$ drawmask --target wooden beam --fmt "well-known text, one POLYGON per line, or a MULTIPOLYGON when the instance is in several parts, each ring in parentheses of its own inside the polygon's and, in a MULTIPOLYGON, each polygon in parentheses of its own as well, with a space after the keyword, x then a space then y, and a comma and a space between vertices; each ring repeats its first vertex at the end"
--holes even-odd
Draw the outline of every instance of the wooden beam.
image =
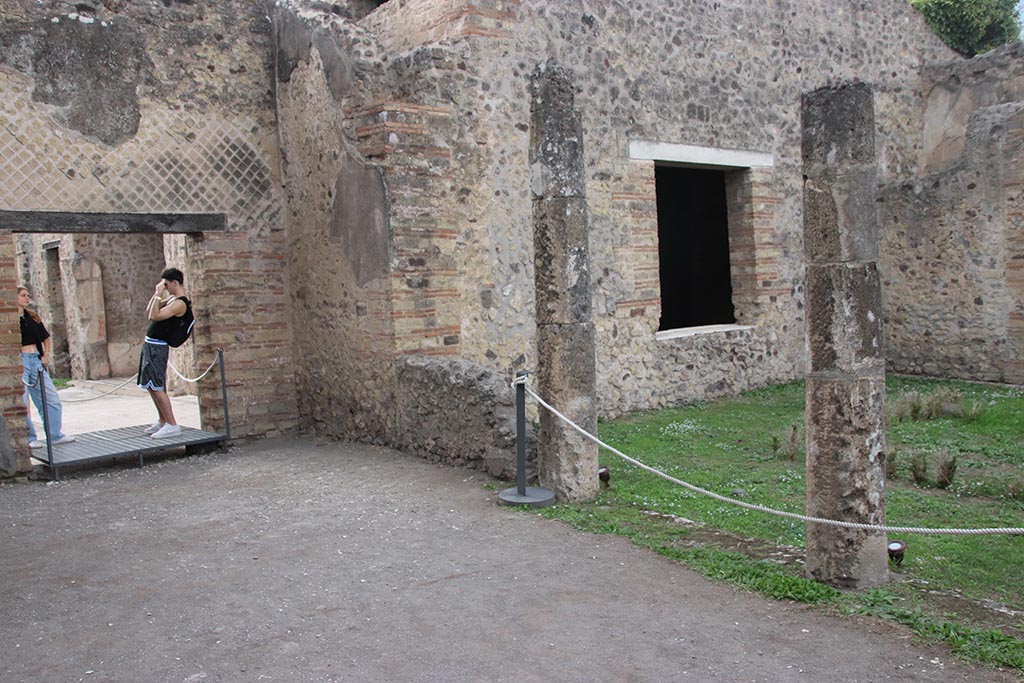
POLYGON ((0 230, 18 233, 127 233, 192 234, 205 232, 222 231, 226 230, 226 218, 224 214, 179 213, 173 214, 129 213, 103 213, 0 210, 0 230))

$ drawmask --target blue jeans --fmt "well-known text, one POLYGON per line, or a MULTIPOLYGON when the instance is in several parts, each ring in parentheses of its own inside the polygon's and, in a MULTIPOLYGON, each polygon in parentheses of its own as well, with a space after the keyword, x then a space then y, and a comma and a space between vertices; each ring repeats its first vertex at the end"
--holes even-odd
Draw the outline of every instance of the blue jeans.
MULTIPOLYGON (((59 396, 47 371, 43 367, 37 353, 21 353, 23 372, 22 381, 26 388, 26 407, 28 411, 28 401, 30 397, 42 419, 42 390, 40 386, 39 370, 43 369, 43 387, 46 391, 47 413, 52 440, 55 441, 65 436, 62 430, 62 407, 59 396)), ((26 418, 28 425, 29 441, 35 441, 37 438, 30 414, 27 413, 26 418)), ((47 424, 44 420, 44 430, 47 424)))

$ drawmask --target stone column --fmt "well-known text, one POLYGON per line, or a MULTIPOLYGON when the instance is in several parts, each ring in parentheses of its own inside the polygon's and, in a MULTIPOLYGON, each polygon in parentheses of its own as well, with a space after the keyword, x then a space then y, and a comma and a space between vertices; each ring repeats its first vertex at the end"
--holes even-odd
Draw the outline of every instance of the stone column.
POLYGON ((100 264, 74 250, 71 256, 62 263, 62 271, 71 273, 71 277, 64 281, 65 310, 68 320, 69 346, 72 350, 71 366, 73 379, 94 379, 110 377, 110 369, 107 352, 107 341, 105 315, 105 302, 102 283, 102 269, 100 264))
MULTIPOLYGON (((595 353, 589 271, 588 220, 584 173, 582 123, 574 104, 574 94, 569 72, 551 61, 537 66, 531 78, 531 117, 530 172, 533 206, 538 363, 538 390, 549 403, 590 433, 596 434, 597 418, 595 399, 595 353)), ((597 446, 542 408, 538 448, 540 481, 562 500, 579 501, 596 497, 599 491, 597 446)))
MULTIPOLYGON (((806 414, 807 438, 807 505, 808 515, 845 521, 880 524, 885 521, 884 430, 885 361, 881 346, 881 287, 876 264, 878 248, 873 100, 869 86, 858 84, 821 89, 804 95, 802 100, 805 250, 807 261, 807 335, 809 355, 806 414)), ((807 524, 807 572, 810 577, 835 586, 852 588, 876 585, 888 579, 886 535, 819 524, 807 524)))

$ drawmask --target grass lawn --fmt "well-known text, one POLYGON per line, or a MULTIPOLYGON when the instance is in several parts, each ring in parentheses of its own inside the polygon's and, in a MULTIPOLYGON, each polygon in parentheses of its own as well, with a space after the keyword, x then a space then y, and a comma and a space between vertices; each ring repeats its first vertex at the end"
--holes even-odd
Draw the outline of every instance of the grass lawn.
MULTIPOLYGON (((946 641, 964 658, 1024 670, 1024 536, 902 535, 907 547, 904 564, 893 568, 893 581, 882 589, 846 594, 802 578, 804 523, 744 509, 691 492, 629 464, 603 449, 600 464, 611 467, 611 486, 593 503, 555 506, 541 513, 593 532, 619 534, 712 576, 773 597, 823 605, 844 613, 873 614, 905 623, 924 637, 946 641)), ((1024 527, 1024 391, 1010 387, 896 377, 888 378, 887 485, 887 521, 892 526, 935 527, 1024 527)), ((806 509, 803 436, 804 384, 796 383, 751 391, 741 396, 674 409, 641 413, 600 423, 599 436, 615 448, 674 477, 724 495, 800 514, 806 509)))

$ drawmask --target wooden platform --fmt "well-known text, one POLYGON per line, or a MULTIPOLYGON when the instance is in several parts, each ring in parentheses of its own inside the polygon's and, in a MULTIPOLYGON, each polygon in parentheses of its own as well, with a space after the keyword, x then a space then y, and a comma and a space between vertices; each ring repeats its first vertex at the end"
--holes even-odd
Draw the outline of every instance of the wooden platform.
POLYGON ((32 458, 50 469, 53 478, 58 480, 61 467, 113 459, 125 456, 138 456, 140 466, 144 464, 145 455, 157 453, 183 447, 189 452, 224 446, 226 434, 185 427, 173 438, 155 439, 144 433, 147 425, 134 426, 94 432, 75 434, 77 441, 52 446, 53 463, 48 463, 46 449, 33 449, 32 458))

